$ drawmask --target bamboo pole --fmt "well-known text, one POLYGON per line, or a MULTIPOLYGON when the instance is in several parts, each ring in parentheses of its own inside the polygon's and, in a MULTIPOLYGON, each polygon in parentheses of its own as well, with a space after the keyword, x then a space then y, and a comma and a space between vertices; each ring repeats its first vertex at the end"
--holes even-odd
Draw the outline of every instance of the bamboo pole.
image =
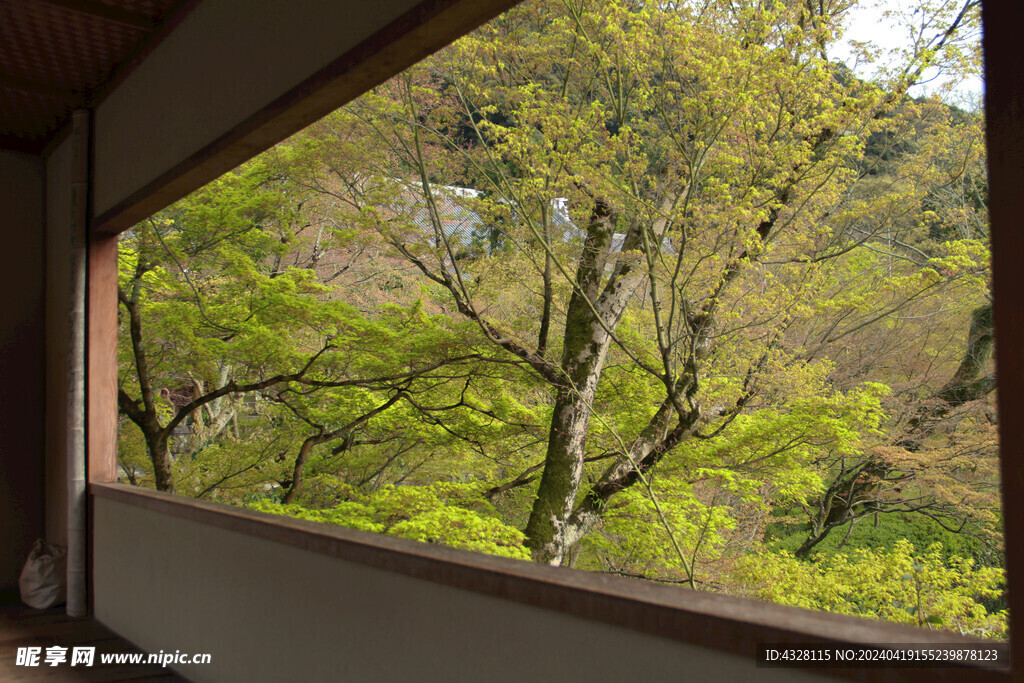
POLYGON ((71 262, 70 335, 68 347, 68 405, 66 434, 68 467, 68 543, 67 566, 67 615, 74 617, 88 616, 86 560, 87 536, 85 418, 85 354, 87 235, 89 176, 88 152, 89 148, 89 112, 77 109, 72 116, 70 219, 71 262))

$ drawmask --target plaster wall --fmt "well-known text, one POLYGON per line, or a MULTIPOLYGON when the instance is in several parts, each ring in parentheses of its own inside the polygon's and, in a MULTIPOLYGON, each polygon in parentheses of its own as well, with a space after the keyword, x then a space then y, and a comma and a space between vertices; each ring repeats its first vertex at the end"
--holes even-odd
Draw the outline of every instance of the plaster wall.
POLYGON ((418 0, 356 0, 253 3, 249 0, 208 0, 201 2, 157 48, 99 105, 95 114, 95 165, 94 214, 100 215, 231 130, 252 115, 416 5, 418 0))
POLYGON ((94 577, 96 618, 149 652, 210 653, 211 664, 178 667, 182 674, 195 681, 298 680, 307 681, 654 681, 813 681, 826 679, 793 670, 756 668, 751 660, 380 569, 94 496, 94 577))
POLYGON ((0 511, 0 596, 8 600, 16 592, 19 573, 34 540, 43 534, 43 412, 44 282, 44 167, 42 159, 0 150, 0 234, 4 235, 4 263, 0 273, 0 353, 0 511))

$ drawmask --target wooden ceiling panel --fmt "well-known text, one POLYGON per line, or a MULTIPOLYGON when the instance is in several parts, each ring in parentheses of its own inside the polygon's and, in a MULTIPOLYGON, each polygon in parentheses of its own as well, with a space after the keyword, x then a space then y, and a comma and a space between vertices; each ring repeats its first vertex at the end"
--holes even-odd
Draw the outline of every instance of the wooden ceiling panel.
POLYGON ((70 113, 73 107, 71 103, 39 93, 28 92, 7 87, 0 82, 0 135, 4 141, 0 146, 17 148, 21 151, 30 151, 44 146, 48 139, 57 132, 62 122, 70 113), (8 140, 22 140, 20 145, 14 144, 8 140))
POLYGON ((42 150, 48 140, 59 131, 74 107, 90 105, 105 84, 139 53, 143 46, 156 37, 163 22, 185 4, 184 0, 7 0, 0 4, 0 146, 42 150))

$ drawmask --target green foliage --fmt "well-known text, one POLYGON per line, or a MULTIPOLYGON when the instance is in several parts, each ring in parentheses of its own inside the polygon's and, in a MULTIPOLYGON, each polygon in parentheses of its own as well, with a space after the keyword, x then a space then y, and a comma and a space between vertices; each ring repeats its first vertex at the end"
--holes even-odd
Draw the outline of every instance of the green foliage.
MULTIPOLYGON (((904 96, 907 75, 933 55, 920 45, 908 49, 906 69, 885 82, 865 83, 825 58, 839 18, 832 5, 800 2, 660 3, 535 0, 522 5, 128 232, 121 239, 121 459, 126 478, 147 486, 163 465, 180 493, 243 504, 258 510, 528 560, 523 529, 539 509, 544 476, 561 488, 539 526, 563 524, 560 539, 584 539, 559 557, 583 567, 707 587, 729 587, 735 574, 755 583, 761 596, 801 605, 998 635, 1002 617, 977 612, 978 600, 995 601, 998 577, 958 559, 980 548, 917 517, 883 515, 878 531, 861 521, 840 554, 838 530, 816 547, 825 556, 810 565, 777 553, 751 554, 779 509, 814 510, 818 501, 965 511, 999 541, 993 474, 995 431, 980 401, 923 436, 919 425, 939 422, 934 397, 958 369, 973 310, 987 303, 989 278, 983 126, 979 116, 904 96), (230 393, 184 415, 183 405, 210 392, 283 375, 293 376, 245 393, 230 393), (861 487, 857 500, 839 485, 845 477, 861 487), (917 558, 902 538, 932 550, 917 558)), ((825 530, 841 506, 822 505, 810 526, 825 530)))
MULTIPOLYGON (((932 519, 911 513, 890 513, 877 515, 877 526, 872 516, 856 522, 852 531, 847 535, 848 527, 840 528, 814 547, 813 555, 830 556, 842 551, 847 553, 858 550, 890 550, 896 547, 900 541, 909 541, 916 548, 928 548, 938 544, 945 557, 956 556, 974 560, 980 566, 1002 566, 1002 552, 991 548, 978 537, 948 530, 932 519)), ((800 525, 784 524, 773 524, 766 530, 765 541, 772 551, 794 552, 807 537, 806 529, 800 525)))
MULTIPOLYGON (((730 531, 736 528, 739 505, 736 498, 728 494, 720 494, 707 503, 700 494, 706 492, 709 486, 691 485, 674 477, 656 480, 652 488, 660 504, 660 515, 647 491, 635 488, 625 491, 605 512, 600 531, 587 538, 584 553, 596 555, 597 566, 613 571, 652 576, 702 580, 706 572, 705 565, 715 563, 721 556, 730 531), (667 531, 661 520, 662 514, 685 554, 680 558, 666 538, 667 531)), ((721 481, 709 481, 704 474, 701 482, 727 491, 732 485, 725 476, 721 481)), ((582 562, 588 562, 585 554, 582 562)))
MULTIPOLYGON (((832 453, 854 453, 879 432, 884 414, 879 401, 889 392, 885 386, 870 383, 844 394, 821 389, 820 395, 794 399, 789 406, 760 410, 734 418, 728 428, 715 438, 693 441, 666 458, 651 487, 660 504, 660 515, 649 492, 635 488, 623 492, 605 510, 600 531, 588 539, 586 552, 595 555, 597 566, 631 569, 646 575, 686 576, 687 567, 695 576, 711 570, 704 565, 721 563, 737 536, 756 537, 761 531, 750 522, 778 505, 800 500, 822 487, 821 475, 811 466, 814 461, 832 453), (686 555, 686 567, 667 542, 662 514, 686 555)), ((745 548, 732 548, 732 555, 745 548)))
POLYGON ((910 541, 902 540, 890 549, 860 549, 847 554, 818 555, 813 562, 803 562, 784 552, 765 552, 743 558, 736 575, 752 596, 782 604, 956 631, 981 637, 1006 638, 1008 616, 1004 610, 989 614, 983 603, 1000 595, 1005 580, 1003 570, 996 568, 976 568, 974 561, 955 557, 945 558, 940 544, 931 545, 923 554, 916 553, 910 541))
POLYGON ((811 467, 813 462, 831 455, 857 453, 879 433, 885 415, 880 400, 889 393, 888 388, 878 383, 867 383, 847 392, 830 392, 819 384, 818 395, 789 397, 788 403, 737 416, 719 438, 694 442, 670 461, 668 468, 684 466, 697 476, 724 476, 737 493, 752 495, 765 485, 772 486, 774 500, 781 503, 798 499, 821 487, 820 474, 811 467))
POLYGON ((346 486, 332 486, 335 494, 349 498, 324 509, 310 509, 297 504, 283 505, 266 501, 259 501, 247 505, 252 509, 427 542, 517 559, 529 559, 529 553, 523 545, 525 538, 521 531, 500 521, 495 510, 483 501, 478 487, 464 484, 438 483, 427 486, 387 486, 370 493, 363 493, 346 486))

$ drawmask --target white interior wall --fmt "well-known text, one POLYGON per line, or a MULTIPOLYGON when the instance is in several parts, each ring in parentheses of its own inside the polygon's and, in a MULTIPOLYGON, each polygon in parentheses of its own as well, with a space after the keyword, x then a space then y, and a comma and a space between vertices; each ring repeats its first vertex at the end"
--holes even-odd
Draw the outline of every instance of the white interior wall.
POLYGON ((95 162, 94 215, 100 215, 203 148, 416 5, 419 0, 349 0, 286 2, 252 2, 248 0, 205 0, 99 105, 95 113, 95 162))
POLYGON ((0 591, 5 599, 16 590, 20 570, 36 537, 43 535, 43 415, 44 277, 44 193, 45 171, 41 158, 0 150, 0 232, 4 237, 4 262, 0 270, 0 369, 0 495, 0 591))
POLYGON ((181 673, 194 681, 510 681, 813 681, 826 679, 789 669, 759 669, 748 659, 378 569, 95 496, 94 580, 96 615, 100 621, 149 652, 210 653, 211 664, 179 667, 181 673))

